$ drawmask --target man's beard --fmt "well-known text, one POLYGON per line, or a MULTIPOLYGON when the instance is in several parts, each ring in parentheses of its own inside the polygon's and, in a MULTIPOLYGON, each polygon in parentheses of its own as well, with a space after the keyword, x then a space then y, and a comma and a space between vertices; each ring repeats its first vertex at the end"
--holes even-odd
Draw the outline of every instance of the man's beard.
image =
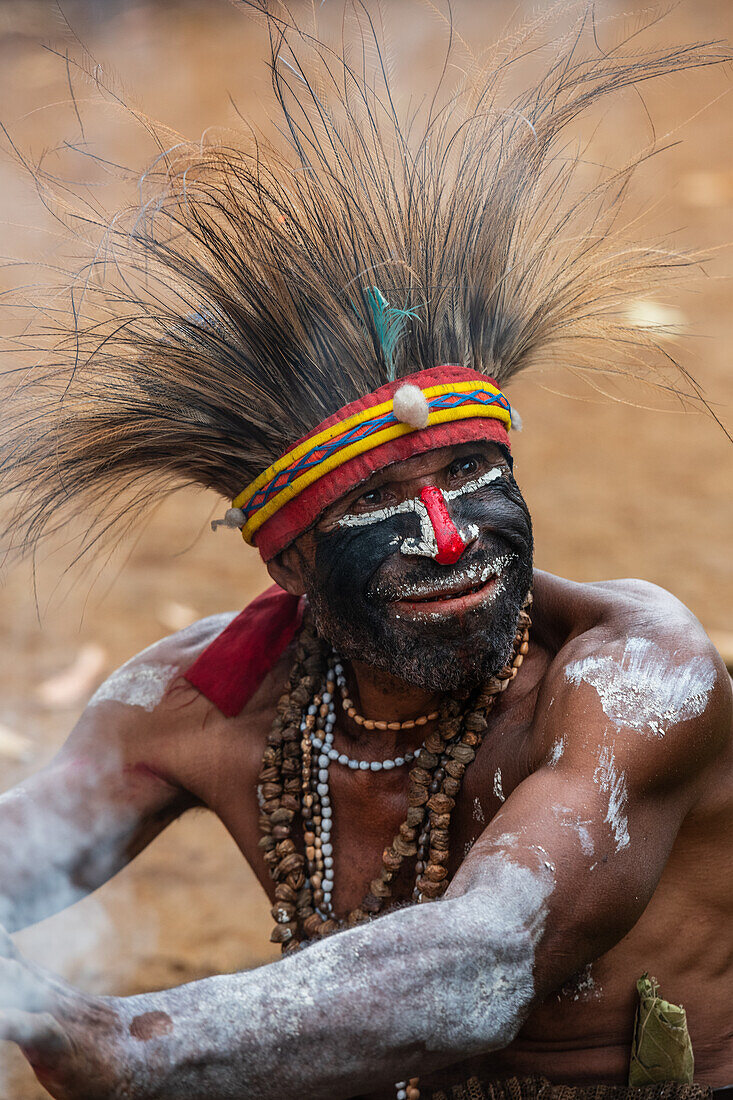
POLYGON ((344 659, 362 661, 399 679, 428 691, 455 692, 469 690, 485 683, 503 667, 511 657, 518 617, 532 584, 532 559, 513 558, 497 585, 494 597, 485 605, 454 617, 446 626, 424 621, 394 620, 376 603, 371 605, 370 614, 360 616, 358 625, 337 615, 317 590, 309 594, 317 630, 344 659))
MULTIPOLYGON (((314 569, 308 577, 307 593, 319 634, 345 659, 362 661, 403 681, 432 692, 457 692, 470 690, 488 681, 510 659, 519 613, 530 590, 533 580, 531 519, 513 478, 501 500, 491 506, 492 527, 473 549, 450 568, 428 559, 408 560, 392 551, 384 555, 390 540, 384 530, 365 528, 362 533, 334 532, 319 539, 314 569), (478 577, 496 561, 498 578, 490 595, 478 606, 459 613, 417 616, 396 614, 391 604, 422 587, 450 588, 452 580, 469 571, 478 577)), ((476 500, 462 519, 487 525, 486 506, 476 500)))

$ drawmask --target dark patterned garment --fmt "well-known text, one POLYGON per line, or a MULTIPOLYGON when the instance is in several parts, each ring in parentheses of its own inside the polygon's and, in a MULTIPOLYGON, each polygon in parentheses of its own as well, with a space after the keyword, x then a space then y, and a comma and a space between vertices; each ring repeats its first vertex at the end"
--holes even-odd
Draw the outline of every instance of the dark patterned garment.
POLYGON ((436 1090, 430 1093, 432 1100, 714 1100, 718 1100, 717 1093, 724 1090, 714 1090, 707 1086, 667 1082, 637 1087, 603 1085, 571 1086, 551 1084, 546 1078, 535 1076, 481 1082, 478 1077, 472 1077, 462 1083, 451 1087, 448 1091, 436 1090))

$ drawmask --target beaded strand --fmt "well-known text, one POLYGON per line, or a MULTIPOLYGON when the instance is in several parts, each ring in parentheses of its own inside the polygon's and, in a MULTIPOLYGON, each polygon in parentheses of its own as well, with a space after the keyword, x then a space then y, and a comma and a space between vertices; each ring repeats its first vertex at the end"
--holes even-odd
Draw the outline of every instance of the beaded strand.
POLYGON ((342 666, 337 666, 341 669, 337 680, 342 699, 342 706, 346 715, 357 724, 369 730, 390 731, 401 731, 423 726, 430 722, 434 721, 440 716, 437 710, 417 718, 400 721, 387 722, 386 720, 378 720, 368 719, 357 713, 352 701, 348 694, 348 690, 342 666))
MULTIPOLYGON (((337 654, 333 650, 333 671, 342 699, 343 709, 349 718, 368 729, 397 731, 423 725, 438 718, 438 710, 420 718, 399 722, 390 722, 366 719, 356 713, 349 696, 343 666, 337 654)), ((409 762, 419 755, 420 748, 413 753, 409 752, 402 757, 397 757, 392 760, 366 762, 351 759, 345 754, 340 754, 331 748, 328 754, 330 758, 353 769, 372 770, 389 770, 409 762)))
POLYGON ((330 836, 332 815, 329 781, 329 768, 333 762, 354 769, 375 771, 392 769, 411 762, 420 755, 420 749, 392 759, 371 762, 352 758, 333 747, 335 717, 334 686, 344 683, 343 667, 333 653, 326 674, 325 689, 315 697, 300 725, 303 754, 303 795, 311 812, 310 828, 304 831, 305 854, 308 882, 312 885, 315 910, 324 920, 335 919, 331 902, 334 884, 334 861, 330 836))
MULTIPOLYGON (((519 615, 511 661, 484 686, 468 708, 449 697, 437 712, 414 722, 415 726, 438 718, 438 726, 427 735, 421 749, 386 761, 357 761, 333 748, 335 717, 335 690, 338 686, 344 703, 348 701, 343 666, 334 654, 329 661, 311 621, 305 623, 298 642, 288 691, 281 696, 263 757, 260 779, 262 837, 258 843, 276 887, 272 916, 277 921, 270 940, 280 943, 283 953, 298 949, 303 942, 371 918, 381 911, 392 894, 392 883, 406 858, 416 856, 413 900, 420 904, 441 896, 448 887, 449 837, 450 820, 467 766, 475 757, 488 724, 488 713, 516 676, 528 650, 530 593, 519 615), (337 920, 331 903, 334 879, 329 771, 331 762, 363 770, 387 770, 417 760, 408 777, 408 815, 382 857, 382 866, 360 905, 350 912, 345 920, 337 920), (303 825, 304 855, 298 851, 291 835, 293 822, 299 810, 303 825)), ((418 1077, 396 1084, 397 1100, 420 1100, 418 1077)), ((395 724, 381 723, 373 728, 395 728, 395 724)))
POLYGON ((512 662, 491 678, 463 720, 460 705, 454 698, 443 701, 438 727, 426 736, 417 763, 408 776, 407 819, 383 853, 382 866, 360 905, 339 923, 333 915, 330 900, 333 890, 333 852, 330 839, 332 813, 324 759, 330 762, 333 737, 333 692, 335 664, 329 678, 328 663, 312 623, 302 629, 300 653, 311 650, 310 664, 319 663, 321 690, 295 666, 290 681, 298 685, 281 698, 260 774, 264 799, 260 822, 264 835, 260 843, 271 874, 279 886, 284 882, 287 905, 272 907, 276 925, 271 938, 287 951, 295 949, 305 940, 356 924, 380 912, 392 894, 392 883, 405 858, 419 855, 413 899, 420 902, 441 896, 447 887, 450 817, 467 763, 472 762, 487 724, 486 713, 516 675, 527 650, 530 619, 525 609, 520 612, 512 662), (304 830, 305 854, 300 853, 291 837, 296 787, 299 793, 304 830))

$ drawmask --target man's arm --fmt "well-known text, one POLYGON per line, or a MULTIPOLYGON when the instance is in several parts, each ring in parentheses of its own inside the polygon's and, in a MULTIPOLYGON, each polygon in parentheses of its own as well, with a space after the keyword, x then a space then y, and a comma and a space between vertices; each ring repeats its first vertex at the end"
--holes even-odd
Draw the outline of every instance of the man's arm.
POLYGON ((191 804, 191 799, 150 763, 163 728, 171 723, 172 707, 163 696, 176 667, 168 660, 174 647, 169 639, 115 671, 94 696, 62 749, 46 767, 0 797, 0 923, 13 932, 66 907, 101 885, 141 851, 164 827, 191 804))
MULTIPOLYGON (((572 975, 621 939, 639 918, 656 887, 680 825, 728 740, 730 724, 730 690, 719 665, 717 679, 699 714, 670 725, 663 736, 610 722, 593 687, 561 677, 546 721, 547 761, 514 791, 466 859, 443 901, 402 910, 314 945, 298 955, 245 974, 214 977, 169 991, 92 1004, 93 1028, 74 1032, 57 993, 34 988, 35 1002, 86 1057, 95 1056, 107 1075, 96 1096, 167 1100, 282 1096, 344 1097, 451 1064, 466 1056, 508 1045, 531 1010, 572 975), (548 749, 562 738, 562 756, 548 749)), ((61 1098, 74 1060, 60 1054, 52 1070, 59 1084, 43 1082, 61 1098)), ((12 1037, 31 1024, 11 1020, 6 1031, 12 1037)), ((620 658, 612 644, 598 655, 620 658)))

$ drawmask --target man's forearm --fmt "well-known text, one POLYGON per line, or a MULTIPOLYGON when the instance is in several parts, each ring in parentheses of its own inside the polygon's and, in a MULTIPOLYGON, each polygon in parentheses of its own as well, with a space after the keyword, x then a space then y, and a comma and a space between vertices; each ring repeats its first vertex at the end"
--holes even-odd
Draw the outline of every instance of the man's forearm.
POLYGON ((85 891, 73 883, 67 853, 75 853, 81 846, 76 836, 79 832, 46 807, 40 812, 37 803, 22 785, 0 795, 0 924, 9 931, 15 932, 69 906, 84 896, 85 891))
POLYGON ((459 897, 406 909, 331 938, 280 962, 241 974, 215 977, 163 992, 116 1001, 127 1050, 133 1096, 163 1100, 193 1100, 198 1097, 239 1098, 296 1096, 343 1098, 449 1064, 461 1057, 506 1045, 516 1033, 532 1001, 534 950, 543 923, 544 903, 551 887, 546 878, 497 857, 487 879, 459 897))
POLYGON ((166 811, 174 803, 161 781, 138 780, 136 774, 128 775, 112 751, 101 763, 77 758, 54 762, 25 782, 0 795, 0 925, 15 932, 72 905, 109 879, 164 825, 166 811), (150 787, 160 797, 154 802, 150 787))

